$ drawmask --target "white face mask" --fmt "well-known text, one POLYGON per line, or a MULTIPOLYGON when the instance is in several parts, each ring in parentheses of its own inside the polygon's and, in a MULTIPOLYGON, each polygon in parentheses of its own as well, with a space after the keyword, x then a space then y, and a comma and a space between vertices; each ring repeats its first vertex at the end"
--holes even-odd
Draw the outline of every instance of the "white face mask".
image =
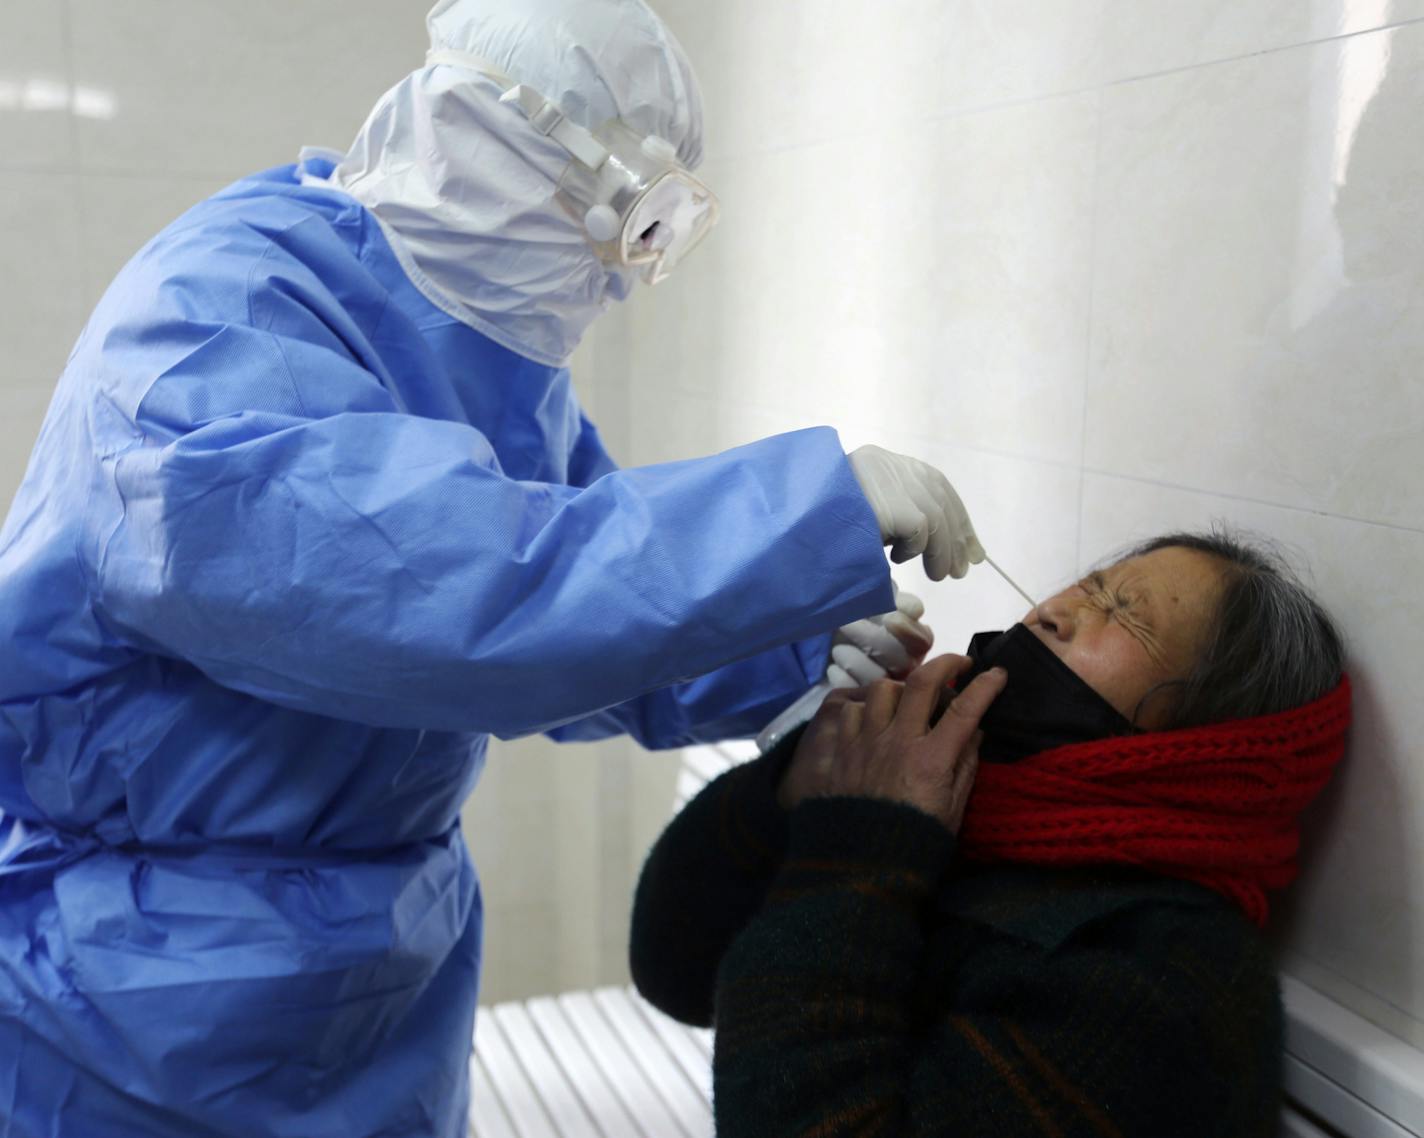
POLYGON ((526 358, 555 367, 565 364, 590 324, 610 303, 628 297, 634 280, 629 272, 606 265, 556 196, 568 155, 499 102, 500 89, 491 81, 439 67, 414 73, 384 96, 327 183, 348 193, 377 215, 410 280, 439 308, 526 358))

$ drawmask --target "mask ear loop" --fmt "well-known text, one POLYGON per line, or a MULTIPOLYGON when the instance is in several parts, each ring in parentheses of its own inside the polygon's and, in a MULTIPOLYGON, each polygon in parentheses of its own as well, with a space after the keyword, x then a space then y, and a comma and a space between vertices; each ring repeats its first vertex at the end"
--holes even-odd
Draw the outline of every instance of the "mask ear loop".
MULTIPOLYGON (((1135 706, 1130 721, 1134 729, 1140 733, 1148 730, 1138 725, 1138 720, 1148 702, 1158 695, 1169 689, 1187 687, 1191 681, 1184 679, 1176 679, 1162 682, 1149 689, 1141 698, 1135 706)), ((1177 725, 1169 724, 1164 730, 1172 729, 1177 725)))

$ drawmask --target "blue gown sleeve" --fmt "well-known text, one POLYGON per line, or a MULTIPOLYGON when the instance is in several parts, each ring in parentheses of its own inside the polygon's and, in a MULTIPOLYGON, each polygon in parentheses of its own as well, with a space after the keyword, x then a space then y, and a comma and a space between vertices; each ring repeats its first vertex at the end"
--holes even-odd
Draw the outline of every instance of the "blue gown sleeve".
MULTIPOLYGON (((504 475, 487 440, 470 425, 410 415, 394 408, 371 372, 331 345, 235 324, 206 328, 190 319, 150 333, 135 352, 162 351, 162 373, 127 426, 131 439, 103 448, 99 493, 113 496, 119 517, 87 535, 94 610, 127 644, 188 661, 219 683, 286 707, 378 726, 489 732, 506 737, 548 730, 891 606, 889 581, 877 527, 832 429, 820 428, 782 435, 701 460, 604 473, 584 488, 515 481, 504 475)), ((629 728, 663 742, 724 697, 731 674, 687 685, 678 711, 628 713, 629 728)), ((95 417, 123 411, 100 397, 95 417)), ((732 705, 739 725, 754 712, 732 705)))
MULTIPOLYGON (((781 646, 729 665, 691 681, 663 688, 547 732, 559 742, 590 741, 626 733, 649 749, 670 748, 743 737, 756 733, 812 684, 823 678, 828 662, 832 635, 824 633, 793 644, 781 646)), ((585 418, 570 462, 570 481, 585 486, 619 468, 603 447, 595 427, 585 418)))
POLYGON ((778 648, 716 670, 695 680, 667 687, 546 732, 558 742, 590 741, 626 733, 648 749, 665 749, 753 736, 812 684, 823 678, 829 657, 831 634, 825 634, 778 648))

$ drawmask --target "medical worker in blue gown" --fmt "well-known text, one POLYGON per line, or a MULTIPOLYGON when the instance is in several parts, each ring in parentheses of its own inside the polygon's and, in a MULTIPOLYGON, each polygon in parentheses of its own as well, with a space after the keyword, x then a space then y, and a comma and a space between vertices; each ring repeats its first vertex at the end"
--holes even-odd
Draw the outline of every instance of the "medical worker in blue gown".
POLYGON ((958 576, 983 555, 956 494, 934 469, 873 447, 847 457, 832 429, 801 430, 700 460, 619 471, 578 406, 564 364, 591 321, 640 282, 666 276, 715 220, 716 199, 690 172, 701 155, 699 89, 681 49, 641 0, 444 0, 429 15, 433 55, 381 100, 347 154, 317 154, 238 182, 169 225, 117 276, 75 347, 0 538, 0 1128, 5 1138, 372 1138, 461 1134, 480 959, 480 892, 456 823, 492 735, 587 740, 624 732, 656 749, 753 733, 827 671, 830 647, 857 679, 914 640, 913 621, 863 622, 895 607, 883 546, 924 559, 931 577, 958 576))

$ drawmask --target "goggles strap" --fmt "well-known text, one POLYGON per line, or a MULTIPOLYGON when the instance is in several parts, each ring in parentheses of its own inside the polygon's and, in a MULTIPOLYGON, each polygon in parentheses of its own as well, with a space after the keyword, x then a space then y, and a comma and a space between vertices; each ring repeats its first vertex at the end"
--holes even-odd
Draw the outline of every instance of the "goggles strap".
POLYGON ((567 118, 559 106, 532 87, 515 82, 503 72, 478 56, 455 51, 433 51, 427 54, 427 66, 448 65, 475 71, 489 78, 506 89, 500 101, 518 108, 536 130, 555 141, 584 166, 591 170, 598 170, 609 158, 609 152, 589 131, 567 118))

